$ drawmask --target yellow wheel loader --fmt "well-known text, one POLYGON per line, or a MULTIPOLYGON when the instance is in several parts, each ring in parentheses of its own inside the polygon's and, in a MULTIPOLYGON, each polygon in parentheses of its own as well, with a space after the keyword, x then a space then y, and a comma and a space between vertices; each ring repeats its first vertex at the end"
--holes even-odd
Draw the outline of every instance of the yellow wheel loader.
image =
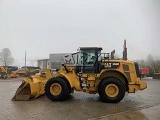
POLYGON ((74 90, 79 91, 85 92, 91 94, 99 94, 100 98, 103 102, 107 102, 116 103, 121 101, 125 97, 125 92, 132 93, 136 92, 138 90, 144 90, 147 86, 146 82, 141 81, 139 67, 136 62, 126 60, 114 59, 114 51, 112 52, 110 57, 109 53, 101 53, 102 48, 98 47, 81 47, 78 52, 71 55, 70 58, 66 57, 65 60, 66 63, 62 65, 62 68, 54 74, 51 73, 51 70, 47 70, 45 77, 43 76, 33 76, 24 80, 12 100, 28 100, 32 98, 36 98, 45 93, 45 94, 50 100, 57 101, 62 101, 66 100, 69 96, 69 94, 74 92, 74 90))
POLYGON ((53 77, 49 79, 45 85, 45 93, 47 97, 51 100, 56 101, 62 101, 67 99, 70 93, 74 91, 73 90, 86 92, 90 94, 94 94, 98 93, 102 101, 107 102, 115 103, 119 102, 124 98, 125 94, 126 91, 130 93, 134 93, 138 90, 142 90, 146 88, 147 84, 140 79, 140 73, 138 64, 134 62, 130 61, 114 59, 113 56, 113 52, 112 54, 112 58, 111 60, 109 54, 105 53, 101 53, 102 48, 96 47, 81 47, 78 53, 74 54, 71 55, 72 60, 69 59, 69 61, 73 61, 73 63, 64 65, 63 66, 57 73, 53 75, 53 77))
POLYGON ((0 66, 0 78, 5 79, 7 79, 8 73, 7 74, 7 69, 5 69, 5 68, 0 66))
POLYGON ((8 77, 11 78, 16 78, 20 76, 24 77, 28 77, 34 75, 35 75, 35 71, 36 70, 32 69, 21 68, 15 71, 12 71, 11 74, 10 73, 8 77))

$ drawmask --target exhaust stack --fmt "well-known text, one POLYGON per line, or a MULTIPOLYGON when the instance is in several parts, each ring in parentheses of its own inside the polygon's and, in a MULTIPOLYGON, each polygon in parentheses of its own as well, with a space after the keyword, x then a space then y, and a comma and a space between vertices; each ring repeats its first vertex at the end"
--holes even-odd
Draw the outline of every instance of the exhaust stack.
POLYGON ((123 60, 127 60, 127 49, 126 44, 126 40, 124 40, 123 51, 123 60))

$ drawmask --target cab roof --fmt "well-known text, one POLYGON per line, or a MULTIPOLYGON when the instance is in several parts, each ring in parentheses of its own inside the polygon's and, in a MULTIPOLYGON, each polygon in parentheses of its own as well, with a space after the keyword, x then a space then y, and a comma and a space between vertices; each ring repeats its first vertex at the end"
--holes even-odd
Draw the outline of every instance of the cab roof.
POLYGON ((100 47, 80 47, 79 50, 102 50, 102 48, 100 47))

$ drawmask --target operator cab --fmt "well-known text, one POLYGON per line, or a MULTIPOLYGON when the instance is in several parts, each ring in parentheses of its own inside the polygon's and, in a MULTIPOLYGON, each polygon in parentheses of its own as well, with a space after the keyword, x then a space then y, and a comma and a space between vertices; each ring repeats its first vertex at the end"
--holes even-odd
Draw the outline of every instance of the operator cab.
POLYGON ((101 52, 102 48, 100 47, 80 47, 79 49, 79 53, 77 55, 77 62, 76 60, 77 64, 76 62, 77 74, 78 72, 87 73, 100 73, 100 69, 99 69, 101 61, 102 61, 101 54, 101 52))

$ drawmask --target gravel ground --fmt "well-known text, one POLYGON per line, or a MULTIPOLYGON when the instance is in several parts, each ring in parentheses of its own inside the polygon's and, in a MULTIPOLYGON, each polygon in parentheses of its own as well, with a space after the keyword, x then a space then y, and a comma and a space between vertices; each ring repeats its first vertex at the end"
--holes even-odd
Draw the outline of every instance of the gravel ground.
POLYGON ((45 95, 40 97, 39 98, 28 101, 11 101, 11 100, 20 84, 22 83, 23 78, 13 78, 15 79, 0 80, 0 107, 1 111, 0 115, 0 119, 5 120, 36 120, 34 119, 42 120, 82 120, 91 119, 114 120, 129 120, 127 119, 133 120, 137 119, 144 120, 151 119, 155 120, 159 120, 160 118, 160 80, 150 79, 142 79, 148 84, 148 88, 142 91, 139 91, 135 93, 126 93, 125 97, 124 98, 120 103, 114 104, 108 103, 104 103, 99 100, 99 96, 98 94, 94 95, 89 94, 80 92, 76 92, 72 95, 70 96, 69 100, 62 102, 55 102, 48 100, 48 99, 45 95))

